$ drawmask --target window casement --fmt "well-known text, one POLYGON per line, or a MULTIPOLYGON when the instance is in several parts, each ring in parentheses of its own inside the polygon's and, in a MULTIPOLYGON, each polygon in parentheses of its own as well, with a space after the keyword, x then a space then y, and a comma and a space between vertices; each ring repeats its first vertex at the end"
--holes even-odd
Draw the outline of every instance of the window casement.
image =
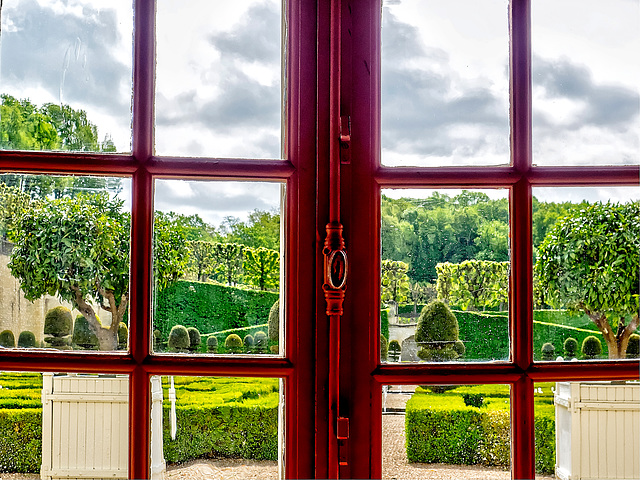
MULTIPOLYGON (((508 384, 511 388, 511 474, 514 479, 535 478, 534 433, 534 382, 638 379, 638 361, 533 362, 533 299, 532 192, 534 188, 561 187, 637 186, 640 180, 638 165, 596 166, 538 166, 532 155, 532 55, 531 12, 536 0, 511 0, 508 4, 508 128, 504 139, 509 151, 503 166, 390 166, 383 163, 381 120, 381 56, 382 2, 365 0, 341 1, 287 0, 282 9, 283 94, 282 131, 284 158, 195 157, 155 155, 155 119, 160 107, 156 102, 156 3, 152 0, 134 0, 133 45, 132 148, 130 154, 35 152, 3 150, 0 154, 1 173, 116 176, 131 179, 131 224, 129 334, 129 352, 91 353, 14 350, 0 351, 1 371, 115 373, 129 375, 129 478, 148 478, 150 469, 150 376, 161 375, 272 377, 284 379, 284 421, 281 426, 285 478, 382 478, 382 390, 385 385, 470 384, 508 384), (255 357, 154 354, 152 348, 153 290, 153 226, 156 181, 268 181, 286 185, 283 238, 285 266, 281 294, 285 301, 284 348, 279 355, 255 357), (496 362, 382 364, 379 359, 381 190, 386 189, 448 189, 503 189, 508 191, 510 224, 509 359, 496 362)), ((201 14, 197 7, 189 11, 194 16, 201 14)))

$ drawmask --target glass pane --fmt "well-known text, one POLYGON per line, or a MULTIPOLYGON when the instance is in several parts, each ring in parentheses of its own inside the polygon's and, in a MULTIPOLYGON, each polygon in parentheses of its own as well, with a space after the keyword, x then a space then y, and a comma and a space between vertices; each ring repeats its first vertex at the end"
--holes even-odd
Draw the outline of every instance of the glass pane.
POLYGON ((505 360, 509 358, 508 300, 510 259, 509 240, 508 195, 506 190, 398 190, 382 190, 381 211, 382 270, 381 275, 381 360, 393 362, 442 361, 476 361, 505 360))
POLYGON ((535 360, 600 360, 638 356, 638 310, 640 239, 640 187, 572 188, 533 188, 534 305, 533 350, 535 360))
POLYGON ((0 317, 0 346, 7 348, 54 348, 64 350, 126 350, 128 341, 127 318, 129 279, 130 207, 130 179, 105 177, 0 174, 0 230, 2 246, 0 253, 0 304, 6 307, 0 317))
POLYGON ((133 17, 132 1, 93 0, 80 0, 73 2, 37 2, 29 0, 5 0, 2 6, 2 26, 0 92, 2 96, 0 140, 0 148, 12 150, 47 150, 109 152, 131 152, 132 33, 133 17))
POLYGON ((511 451, 510 434, 510 387, 506 385, 394 385, 383 387, 382 438, 383 478, 400 480, 456 478, 510 480, 511 451))
POLYGON ((97 478, 126 478, 128 467, 128 377, 123 375, 94 375, 11 372, 3 372, 0 377, 0 468, 2 478, 30 479, 49 478, 85 477, 88 470, 97 478))
POLYGON ((283 304, 280 300, 283 262, 280 217, 283 210, 284 185, 279 183, 158 180, 156 184, 155 243, 156 266, 155 271, 154 351, 223 354, 283 354, 283 304))
POLYGON ((252 158, 281 158, 282 87, 282 7, 279 1, 240 0, 233 2, 232 7, 204 0, 168 0, 157 3, 157 55, 155 139, 155 148, 158 155, 252 158))
POLYGON ((607 165, 640 163, 640 89, 637 81, 640 76, 640 56, 636 55, 640 47, 640 4, 634 1, 614 0, 605 2, 576 0, 542 0, 532 2, 532 39, 533 61, 532 70, 533 92, 533 149, 534 163, 540 165, 607 165))
POLYGON ((385 2, 382 11, 382 163, 391 166, 499 165, 509 163, 509 71, 508 0, 458 0, 450 2, 408 0, 385 2))
POLYGON ((163 445, 152 451, 152 471, 159 471, 166 467, 167 480, 190 478, 213 478, 228 479, 251 478, 277 479, 282 466, 279 438, 283 429, 281 422, 281 381, 277 378, 171 377, 155 377, 152 381, 152 391, 162 392, 162 396, 154 394, 154 405, 160 404, 161 408, 151 412, 152 439, 156 430, 162 430, 163 445))
POLYGON ((535 383, 535 434, 536 472, 551 474, 555 471, 558 478, 640 478, 640 459, 636 453, 640 448, 640 384, 636 381, 599 381, 582 381, 578 382, 535 383))

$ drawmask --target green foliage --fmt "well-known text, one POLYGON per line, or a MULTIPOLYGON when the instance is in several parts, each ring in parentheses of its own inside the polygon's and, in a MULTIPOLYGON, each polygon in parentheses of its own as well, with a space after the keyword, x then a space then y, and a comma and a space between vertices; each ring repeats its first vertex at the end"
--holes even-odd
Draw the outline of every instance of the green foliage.
POLYGON ((237 218, 233 217, 226 217, 223 222, 222 229, 225 235, 224 242, 231 243, 238 243, 253 248, 264 247, 276 251, 280 251, 280 217, 278 211, 266 211, 255 209, 249 216, 246 222, 241 221, 237 218))
POLYGON ((159 329, 154 329, 153 332, 153 351, 155 352, 159 352, 163 350, 166 345, 164 345, 162 339, 162 335, 159 329))
POLYGON ((118 330, 118 349, 122 350, 126 350, 127 348, 128 340, 128 336, 129 334, 127 325, 123 322, 120 322, 118 330))
POLYGON ((16 346, 15 337, 12 331, 10 330, 5 330, 1 332, 0 333, 0 347, 9 348, 15 348, 16 346))
MULTIPOLYGON (((99 342, 98 338, 91 328, 87 319, 82 315, 78 315, 75 320, 72 340, 73 344, 85 349, 97 349, 99 346, 99 342)), ((99 321, 99 318, 95 318, 99 321)))
POLYGON ((553 344, 548 342, 544 343, 541 349, 542 357, 543 360, 548 361, 554 360, 555 352, 555 348, 553 344))
POLYGON ((583 340, 581 348, 581 352, 585 358, 591 359, 595 358, 602 353, 602 346, 601 342, 596 336, 590 335, 583 340))
POLYGON ((241 277, 245 246, 241 244, 229 243, 215 243, 213 249, 213 253, 216 265, 215 272, 217 279, 221 281, 229 286, 233 286, 240 282, 241 277))
POLYGON ((197 328, 193 327, 188 327, 187 330, 189 338, 189 345, 188 347, 189 351, 193 352, 197 351, 198 348, 201 343, 201 337, 200 333, 197 328))
POLYGON ((45 314, 44 333, 46 335, 50 335, 54 337, 63 337, 71 334, 73 327, 73 320, 71 312, 69 309, 63 306, 59 306, 51 309, 45 314))
POLYGON ((569 337, 564 341, 564 342, 563 346, 566 358, 575 358, 578 348, 578 342, 575 338, 569 337))
POLYGON ((243 342, 239 335, 235 334, 231 334, 226 337, 225 343, 225 349, 230 353, 241 353, 243 342))
POLYGON ((182 325, 175 325, 171 330, 168 339, 168 347, 171 352, 185 352, 189 349, 190 343, 190 337, 187 328, 182 325))
POLYGON ((410 291, 409 278, 407 272, 409 268, 408 264, 399 261, 383 260, 381 268, 382 268, 381 282, 382 300, 385 302, 392 302, 399 303, 405 301, 410 291))
POLYGON ((207 351, 210 353, 217 353, 218 347, 218 339, 214 336, 213 335, 208 337, 206 342, 207 346, 207 351))
POLYGON ((17 473, 39 473, 42 462, 41 452, 42 448, 42 408, 29 408, 7 409, 2 408, 0 412, 0 472, 17 473))
POLYGON ((246 353, 251 353, 253 350, 255 343, 254 337, 250 334, 247 334, 243 339, 243 344, 245 348, 246 353))
POLYGON ((5 239, 13 241, 16 233, 16 226, 19 219, 26 210, 30 203, 30 199, 29 195, 23 192, 18 188, 13 186, 9 186, 4 183, 0 183, 0 235, 5 239))
POLYGON ((380 335, 380 361, 387 361, 388 355, 388 351, 389 347, 388 343, 387 338, 382 335, 380 335))
POLYGON ((269 312, 268 323, 268 336, 270 341, 275 342, 279 342, 280 316, 279 301, 278 299, 272 306, 269 312))
POLYGON ((456 340, 453 346, 454 351, 457 353, 458 357, 460 357, 464 356, 466 349, 465 345, 464 344, 461 340, 456 340))
POLYGON ((478 393, 463 393, 462 396, 465 405, 474 407, 479 408, 483 405, 484 399, 483 395, 478 393))
POLYGON ((632 334, 629 339, 629 342, 627 348, 627 358, 638 358, 640 355, 640 335, 636 334, 632 334))
POLYGON ((19 335, 17 345, 20 348, 32 348, 36 347, 36 338, 33 332, 29 331, 22 331, 19 335))
POLYGON ((454 348, 454 344, 459 338, 459 326, 456 318, 447 305, 440 301, 436 300, 423 308, 418 321, 415 336, 416 341, 422 348, 417 352, 420 359, 427 361, 443 361, 452 360, 458 357, 458 354, 454 348))
POLYGON ((398 341, 396 340, 392 340, 389 342, 388 349, 388 354, 391 361, 396 362, 399 360, 401 352, 401 347, 398 341))
POLYGON ((187 271, 195 275, 198 281, 205 282, 210 275, 214 272, 215 266, 215 262, 213 253, 214 249, 212 242, 198 240, 188 241, 189 256, 188 259, 188 266, 187 271))
POLYGON ((254 334, 254 338, 255 348, 258 353, 262 353, 266 352, 268 345, 268 339, 267 335, 264 331, 260 330, 254 334))
POLYGON ((389 336, 389 322, 388 315, 389 313, 387 309, 382 309, 380 313, 380 324, 381 334, 388 338, 389 336))
POLYGON ((624 346, 626 339, 638 328, 639 293, 638 272, 640 268, 640 201, 623 204, 599 203, 586 206, 559 219, 540 246, 534 271, 544 287, 544 301, 555 307, 562 307, 586 313, 600 329, 608 346, 609 358, 624 357, 624 346))
POLYGON ((435 266, 438 276, 437 286, 438 298, 452 305, 456 305, 465 310, 482 310, 506 305, 508 300, 509 270, 509 262, 501 262, 474 260, 468 260, 458 264, 450 263, 440 263, 435 266))
POLYGON ((178 281, 156 295, 156 304, 154 320, 154 327, 160 330, 165 338, 173 326, 177 324, 193 326, 203 333, 218 332, 243 327, 266 324, 268 319, 270 310, 274 302, 278 301, 278 294, 271 292, 263 292, 245 288, 235 287, 228 287, 216 284, 194 282, 178 281))
POLYGON ((245 283, 256 286, 261 290, 276 290, 279 288, 280 266, 280 256, 279 252, 262 247, 255 248, 247 247, 243 251, 244 255, 243 260, 243 278, 245 283))

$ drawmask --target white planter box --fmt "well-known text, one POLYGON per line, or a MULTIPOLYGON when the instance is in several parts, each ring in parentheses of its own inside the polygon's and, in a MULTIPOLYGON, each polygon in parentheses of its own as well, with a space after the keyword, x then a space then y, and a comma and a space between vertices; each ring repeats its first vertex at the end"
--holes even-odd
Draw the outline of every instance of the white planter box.
MULTIPOLYGON (((128 420, 129 382, 127 375, 108 376, 76 375, 56 376, 44 373, 43 378, 42 402, 43 406, 43 430, 41 479, 46 480, 75 478, 79 479, 128 478, 128 444, 129 424, 128 420)), ((152 479, 162 478, 165 467, 162 452, 162 391, 159 378, 152 378, 153 390, 152 425, 158 426, 158 414, 160 428, 152 428, 152 479)))
POLYGON ((556 477, 562 480, 590 480, 601 479, 634 480, 640 479, 640 383, 615 384, 608 382, 561 382, 556 384, 556 390, 554 399, 556 423, 556 477))

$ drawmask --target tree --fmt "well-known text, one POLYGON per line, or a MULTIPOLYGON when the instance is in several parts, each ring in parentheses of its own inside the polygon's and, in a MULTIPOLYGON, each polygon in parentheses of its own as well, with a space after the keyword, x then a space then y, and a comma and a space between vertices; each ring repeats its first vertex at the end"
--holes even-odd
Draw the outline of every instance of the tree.
POLYGON ((199 241, 190 241, 187 243, 189 251, 188 271, 193 274, 195 274, 198 281, 202 282, 206 282, 208 276, 213 272, 215 267, 214 246, 213 242, 199 241))
MULTIPOLYGON (((13 276, 19 280, 26 299, 34 300, 45 295, 57 295, 63 300, 69 301, 86 318, 93 333, 98 337, 101 350, 116 350, 118 343, 118 329, 128 306, 129 290, 130 215, 122 211, 122 202, 110 198, 106 193, 41 201, 34 205, 23 214, 19 221, 14 248, 9 266, 13 276), (92 305, 92 300, 103 309, 111 313, 111 325, 107 327, 100 322, 92 305)), ((173 232, 166 230, 166 224, 155 223, 154 255, 158 285, 162 288, 181 274, 186 263, 186 243, 173 232)))
POLYGON ((280 239, 280 217, 277 211, 272 212, 256 209, 250 213, 246 222, 242 221, 236 217, 226 217, 221 225, 222 231, 226 234, 225 243, 236 243, 255 248, 263 247, 279 251, 280 239))
POLYGON ((28 207, 30 202, 30 197, 15 187, 8 186, 4 183, 0 183, 0 234, 3 239, 12 240, 16 232, 16 223, 21 216, 28 207))
POLYGON ((237 284, 240 280, 242 270, 244 251, 244 245, 232 243, 215 243, 213 253, 217 266, 214 272, 223 278, 227 285, 232 286, 237 284))
POLYGON ((410 290, 409 279, 407 272, 409 268, 407 264, 399 261, 382 260, 382 276, 381 280, 382 300, 386 302, 393 302, 397 304, 406 300, 410 290))
POLYGON ((639 283, 638 279, 640 248, 640 201, 623 204, 597 203, 572 212, 557 221, 540 246, 535 271, 543 288, 546 302, 555 307, 566 307, 573 311, 581 311, 588 315, 602 333, 608 348, 610 358, 625 358, 629 338, 639 325, 639 283))
POLYGON ((244 249, 243 272, 244 280, 250 284, 256 286, 261 290, 273 289, 277 289, 279 285, 280 267, 280 257, 279 252, 262 247, 256 248, 248 247, 244 249))
POLYGON ((438 264, 436 268, 438 273, 438 280, 437 284, 438 298, 453 305, 457 305, 465 310, 483 310, 489 307, 500 306, 508 301, 509 270, 509 262, 500 262, 473 260, 466 260, 459 264, 447 263, 438 264))

